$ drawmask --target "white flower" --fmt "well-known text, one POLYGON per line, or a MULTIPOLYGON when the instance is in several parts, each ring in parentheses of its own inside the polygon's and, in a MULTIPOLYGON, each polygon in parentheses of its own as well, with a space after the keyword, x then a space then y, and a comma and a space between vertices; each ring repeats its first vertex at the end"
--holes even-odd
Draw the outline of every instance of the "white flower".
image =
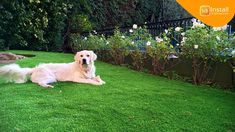
POLYGON ((40 7, 39 10, 40 12, 44 12, 43 11, 40 7))
POLYGON ((168 31, 168 30, 166 29, 164 30, 167 35, 168 31))
POLYGON ((87 37, 84 37, 84 40, 87 40, 87 37))
POLYGON ((172 54, 168 56, 168 59, 177 59, 178 57, 176 55, 172 54))
POLYGON ((195 20, 194 19, 192 28, 203 27, 205 27, 205 24, 202 23, 198 20, 199 21, 195 20))
POLYGON ((131 44, 134 44, 136 42, 132 41, 131 44))
POLYGON ((184 36, 185 36, 185 32, 182 32, 181 35, 184 36))
POLYGON ((198 23, 197 22, 193 22, 193 26, 192 27, 193 29, 197 27, 198 23))
POLYGON ((216 36, 217 41, 220 41, 221 40, 219 36, 216 36))
POLYGON ((146 45, 149 46, 151 45, 151 42, 149 41, 147 41, 146 45))
POLYGON ((194 18, 190 20, 193 22, 197 22, 197 19, 194 18))
POLYGON ((126 36, 122 36, 120 37, 124 39, 125 37, 126 36))
POLYGON ((165 36, 164 35, 164 40, 168 41, 167 40, 169 39, 165 36))
POLYGON ((109 43, 109 41, 107 41, 106 44, 107 46, 109 43))
POLYGON ((133 33, 133 30, 131 29, 128 30, 130 31, 128 32, 133 33))
POLYGON ((161 38, 157 37, 155 38, 158 44, 159 43, 160 43, 164 40, 161 38))
POLYGON ((147 24, 147 22, 144 22, 144 24, 147 24))
POLYGON ((198 49, 199 46, 198 45, 194 45, 194 49, 198 49))
POLYGON ((182 28, 181 27, 177 27, 176 26, 175 31, 179 32, 182 28))
POLYGON ((178 42, 176 45, 177 46, 179 46, 178 42))
POLYGON ((219 27, 213 27, 213 30, 216 31, 220 31, 222 29, 219 27))
POLYGON ((188 37, 183 37, 181 43, 181 44, 185 43, 185 42, 187 38, 188 37))
POLYGON ((133 29, 137 29, 138 25, 137 27, 137 24, 133 24, 133 29))
POLYGON ((96 30, 93 30, 94 34, 97 34, 96 30))
POLYGON ((228 25, 227 24, 221 27, 223 30, 227 30, 228 25))
POLYGON ((219 27, 213 27, 214 32, 215 31, 220 31, 228 29, 227 28, 227 23, 226 25, 219 27))
POLYGON ((234 50, 231 52, 232 56, 235 56, 235 50, 234 50))
POLYGON ((223 29, 220 27, 213 27, 213 30, 216 31, 221 31, 223 29))

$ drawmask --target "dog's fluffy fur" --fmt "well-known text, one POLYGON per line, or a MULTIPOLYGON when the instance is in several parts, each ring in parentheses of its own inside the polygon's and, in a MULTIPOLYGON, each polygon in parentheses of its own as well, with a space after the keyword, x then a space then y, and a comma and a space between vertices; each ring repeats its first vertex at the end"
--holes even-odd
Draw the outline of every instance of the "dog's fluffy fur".
POLYGON ((20 65, 15 64, 7 65, 0 68, 0 76, 1 76, 7 79, 7 82, 24 83, 27 81, 27 78, 31 78, 31 81, 43 87, 52 87, 54 86, 48 84, 58 81, 68 81, 80 83, 84 83, 96 85, 101 85, 106 83, 100 78, 101 77, 95 75, 95 69, 94 62, 97 58, 96 54, 92 51, 89 51, 86 50, 78 52, 77 53, 74 58, 76 62, 68 63, 57 63, 41 64, 34 68, 22 68, 18 66, 20 65))

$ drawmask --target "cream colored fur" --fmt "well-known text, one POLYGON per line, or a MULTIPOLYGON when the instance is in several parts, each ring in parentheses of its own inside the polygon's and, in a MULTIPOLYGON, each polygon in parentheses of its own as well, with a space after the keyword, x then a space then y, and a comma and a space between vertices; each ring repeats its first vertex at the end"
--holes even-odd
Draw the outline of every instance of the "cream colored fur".
POLYGON ((93 51, 89 51, 86 50, 78 52, 77 53, 74 58, 76 62, 68 63, 57 63, 41 64, 34 68, 21 68, 16 64, 7 65, 0 68, 0 76, 7 78, 7 82, 23 83, 27 81, 27 78, 31 78, 31 81, 43 87, 53 87, 53 86, 49 84, 54 82, 61 81, 68 81, 80 83, 84 83, 96 85, 101 85, 106 83, 100 78, 101 77, 95 75, 95 69, 94 62, 97 58, 96 53, 95 55, 93 51), (86 62, 85 64, 83 63, 86 62))

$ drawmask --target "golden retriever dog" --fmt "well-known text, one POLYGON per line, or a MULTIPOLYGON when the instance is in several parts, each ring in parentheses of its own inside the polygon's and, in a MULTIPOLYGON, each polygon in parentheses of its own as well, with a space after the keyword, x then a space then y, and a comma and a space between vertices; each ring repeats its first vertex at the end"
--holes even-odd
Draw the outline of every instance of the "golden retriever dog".
POLYGON ((31 81, 38 84, 39 85, 46 88, 50 87, 53 88, 53 86, 49 84, 54 82, 61 81, 67 81, 79 83, 83 83, 97 85, 102 85, 106 83, 99 76, 94 75, 96 70, 95 67, 94 62, 97 58, 97 55, 92 51, 82 50, 84 51, 77 52, 74 58, 75 62, 69 63, 57 63, 41 64, 34 68, 21 68, 19 65, 15 64, 7 65, 0 68, 0 76, 4 77, 9 82, 21 83, 25 83, 27 80, 27 78, 31 78, 31 81))

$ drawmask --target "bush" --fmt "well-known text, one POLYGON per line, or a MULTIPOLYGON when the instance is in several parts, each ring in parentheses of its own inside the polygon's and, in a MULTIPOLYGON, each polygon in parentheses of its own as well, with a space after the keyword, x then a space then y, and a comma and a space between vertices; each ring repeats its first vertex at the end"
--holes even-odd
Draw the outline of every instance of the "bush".
POLYGON ((131 43, 132 42, 128 39, 123 38, 124 35, 117 29, 116 29, 113 36, 109 37, 107 40, 107 44, 109 51, 110 55, 114 61, 114 63, 119 65, 124 64, 125 55, 126 57, 128 54, 128 47, 131 43))
POLYGON ((174 54, 174 50, 173 47, 170 42, 171 41, 170 38, 168 38, 166 33, 165 33, 159 37, 156 37, 156 41, 154 41, 148 45, 147 46, 146 52, 149 58, 150 56, 153 68, 153 74, 162 75, 167 71, 166 66, 169 60, 170 55, 174 54))
POLYGON ((60 49, 63 42, 63 38, 61 34, 65 26, 64 21, 69 8, 71 8, 69 4, 66 3, 61 0, 56 1, 50 0, 35 0, 23 1, 18 0, 14 1, 3 1, 2 3, 0 15, 0 33, 1 31, 0 39, 4 39, 4 45, 13 49, 19 48, 39 50, 56 50, 60 49))
POLYGON ((146 56, 145 54, 146 46, 147 43, 150 43, 150 41, 153 41, 152 36, 153 35, 149 34, 147 29, 145 28, 147 27, 137 27, 137 26, 135 23, 133 26, 133 29, 130 29, 129 35, 127 39, 130 39, 132 41, 130 47, 129 45, 130 49, 129 54, 132 60, 132 68, 139 71, 143 70, 144 66, 144 60, 146 56))
POLYGON ((76 30, 81 33, 84 32, 93 30, 92 29, 92 24, 89 20, 88 16, 83 14, 78 14, 74 15, 71 19, 71 28, 72 30, 76 30))
POLYGON ((105 50, 107 48, 106 43, 107 45, 107 41, 106 39, 102 34, 101 36, 97 35, 89 34, 89 36, 87 37, 81 37, 80 34, 71 34, 70 38, 70 42, 72 49, 73 52, 75 52, 83 50, 95 50, 93 51, 105 50))
MULTIPOLYGON (((91 34, 87 37, 82 37, 78 34, 73 34, 71 37, 72 46, 77 50, 82 50, 86 49, 91 50, 95 50, 96 52, 100 52, 99 56, 102 60, 114 63, 120 65, 125 63, 125 58, 130 57, 132 62, 131 67, 139 71, 144 70, 144 63, 147 59, 152 65, 151 73, 158 75, 169 76, 173 78, 173 76, 177 77, 174 72, 168 70, 167 68, 172 68, 173 64, 169 62, 171 58, 179 58, 184 61, 184 59, 191 60, 192 64, 192 70, 193 72, 192 77, 194 84, 211 83, 211 80, 208 80, 209 76, 209 73, 216 62, 221 62, 226 63, 231 62, 232 69, 234 69, 235 51, 235 36, 233 35, 228 36, 226 32, 220 28, 213 28, 205 26, 203 23, 196 21, 191 28, 183 32, 183 28, 179 27, 169 29, 155 38, 155 39, 150 35, 145 27, 138 27, 134 24, 132 29, 129 30, 129 32, 122 33, 116 28, 114 35, 106 38, 102 35, 96 35, 97 33, 93 30, 94 34, 91 34), (177 41, 175 38, 175 35, 183 40, 174 47, 171 44, 172 40, 177 41)), ((127 62, 128 64, 131 62, 127 62)))
POLYGON ((232 45, 231 43, 234 38, 232 35, 229 39, 226 31, 221 28, 211 28, 196 20, 194 20, 193 26, 188 30, 184 33, 182 42, 179 46, 182 51, 181 54, 182 57, 188 58, 192 60, 193 78, 194 85, 195 84, 208 83, 212 82, 211 81, 207 79, 212 66, 213 66, 216 61, 225 62, 232 58, 231 57, 232 45))
POLYGON ((0 51, 2 50, 6 50, 5 47, 6 49, 5 44, 3 39, 2 39, 0 39, 0 51))

